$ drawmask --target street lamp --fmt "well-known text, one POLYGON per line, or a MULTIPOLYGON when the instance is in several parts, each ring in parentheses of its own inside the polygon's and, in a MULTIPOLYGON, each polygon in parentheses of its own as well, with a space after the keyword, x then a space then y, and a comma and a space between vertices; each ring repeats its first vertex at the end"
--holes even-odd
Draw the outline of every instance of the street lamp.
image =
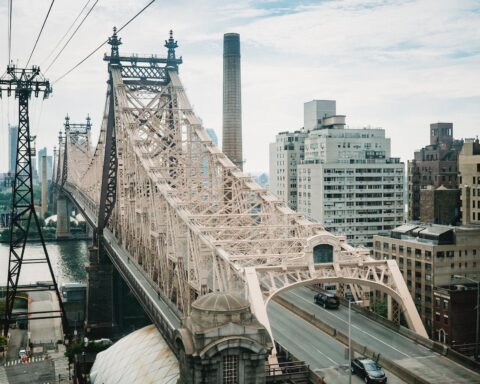
POLYGON ((480 281, 469 278, 465 276, 457 275, 453 275, 453 278, 458 279, 463 279, 468 280, 477 284, 477 292, 476 321, 476 330, 475 345, 475 349, 474 356, 475 360, 478 360, 479 352, 479 338, 480 316, 480 281))
MULTIPOLYGON (((352 301, 348 300, 348 353, 349 365, 348 369, 349 373, 349 384, 353 383, 352 382, 352 362, 351 341, 351 305, 352 301)), ((353 301, 356 304, 360 304, 364 301, 359 300, 361 301, 353 301)))

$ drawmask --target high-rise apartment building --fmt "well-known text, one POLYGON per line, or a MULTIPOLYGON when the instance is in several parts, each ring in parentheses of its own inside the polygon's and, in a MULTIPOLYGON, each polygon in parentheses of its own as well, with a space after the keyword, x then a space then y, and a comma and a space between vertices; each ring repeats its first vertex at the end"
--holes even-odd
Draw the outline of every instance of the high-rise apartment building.
POLYGON ((434 308, 434 289, 446 285, 463 283, 467 281, 453 279, 455 275, 474 277, 480 275, 480 227, 475 227, 407 224, 398 227, 386 234, 374 236, 374 255, 376 259, 391 259, 396 260, 407 286, 428 332, 432 334, 434 318, 436 314, 434 308))
POLYGON ((276 137, 276 142, 270 144, 269 152, 270 166, 269 168, 270 178, 269 190, 289 205, 292 209, 297 210, 297 170, 298 166, 304 157, 304 141, 308 134, 304 129, 292 132, 280 132, 276 137))
MULTIPOLYGON (((435 123, 430 125, 430 144, 415 152, 414 159, 408 162, 408 220, 421 220, 420 206, 421 198, 421 190, 431 186, 437 188, 441 186, 451 189, 458 189, 458 183, 457 177, 458 169, 458 157, 462 144, 462 140, 454 140, 453 135, 453 123, 435 123)), ((455 216, 455 209, 450 214, 451 218, 455 216)), ((433 213, 427 216, 434 217, 433 213)))
POLYGON ((18 137, 18 126, 9 125, 8 132, 9 130, 9 145, 8 149, 9 169, 8 167, 9 172, 13 174, 15 172, 16 156, 17 145, 18 137))
POLYGON ((275 143, 270 144, 270 191, 288 203, 290 207, 309 218, 321 222, 329 231, 339 234, 345 234, 349 242, 355 246, 363 245, 371 247, 373 235, 382 231, 391 229, 403 223, 403 204, 404 164, 390 155, 390 139, 385 137, 384 129, 354 129, 346 128, 345 115, 336 115, 335 101, 323 100, 315 100, 305 104, 304 115, 304 129, 293 132, 282 132, 277 135, 275 143))
POLYGON ((462 222, 466 225, 473 224, 480 224, 480 143, 478 139, 466 139, 459 156, 459 172, 460 178, 462 222))

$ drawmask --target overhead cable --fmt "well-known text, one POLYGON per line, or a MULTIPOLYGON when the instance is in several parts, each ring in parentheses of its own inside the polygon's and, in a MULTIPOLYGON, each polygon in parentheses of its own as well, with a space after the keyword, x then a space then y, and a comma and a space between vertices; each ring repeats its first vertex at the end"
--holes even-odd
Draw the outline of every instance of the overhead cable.
POLYGON ((57 49, 59 46, 70 32, 90 2, 92 0, 87 0, 83 7, 73 22, 62 37, 57 43, 55 46, 46 57, 43 61, 41 65, 50 58, 57 49))
POLYGON ((27 67, 37 46, 38 42, 40 38, 44 28, 47 21, 53 5, 55 1, 56 0, 52 0, 46 16, 44 20, 40 31, 38 35, 33 48, 28 59, 26 66, 27 67))
MULTIPOLYGON (((108 38, 107 40, 103 41, 100 45, 91 52, 83 59, 73 67, 61 76, 54 81, 53 84, 58 82, 61 80, 77 68, 87 60, 108 42, 108 38)), ((119 33, 141 14, 152 4, 157 0, 152 0, 134 16, 129 20, 121 27, 117 30, 117 33, 119 33)))
POLYGON ((72 39, 88 17, 92 11, 95 7, 99 0, 96 0, 95 2, 84 17, 73 33, 64 45, 44 72, 45 74, 57 60, 58 58, 62 53, 72 39))

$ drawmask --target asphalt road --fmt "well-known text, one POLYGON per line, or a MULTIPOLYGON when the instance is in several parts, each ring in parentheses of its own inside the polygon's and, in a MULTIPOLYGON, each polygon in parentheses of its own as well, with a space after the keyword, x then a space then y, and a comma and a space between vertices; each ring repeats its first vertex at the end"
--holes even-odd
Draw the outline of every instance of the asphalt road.
MULTIPOLYGON (((348 362, 345 358, 345 346, 321 331, 317 328, 275 302, 271 302, 268 306, 268 313, 272 327, 272 331, 277 342, 283 346, 297 358, 306 362, 310 367, 310 369, 316 372, 321 376, 325 377, 327 383, 348 383, 348 362)), ((387 371, 386 373, 389 379, 389 384, 402 384, 405 383, 387 371)), ((364 382, 354 375, 351 382, 355 384, 364 382)))
POLYGON ((5 367, 6 375, 10 384, 21 384, 44 383, 56 383, 54 364, 52 361, 39 361, 41 362, 27 363, 23 363, 12 366, 5 367))
MULTIPOLYGON (((59 314, 55 313, 50 314, 46 313, 47 314, 32 315, 29 319, 29 330, 31 333, 31 341, 35 344, 39 344, 50 343, 55 344, 59 340, 63 340, 62 324, 60 318, 46 319, 35 319, 35 317, 48 316, 54 316, 59 314)), ((59 310, 59 304, 55 292, 30 292, 29 312, 59 310)))
MULTIPOLYGON (((367 318, 356 312, 352 311, 352 339, 363 345, 365 345, 386 357, 393 360, 424 378, 429 379, 432 383, 443 384, 471 384, 480 383, 480 375, 418 344, 390 329, 367 318)), ((301 308, 313 314, 325 322, 343 332, 348 334, 348 309, 342 306, 337 310, 327 310, 313 303, 314 292, 307 288, 298 288, 293 290, 282 293, 282 297, 294 303, 301 308)), ((325 347, 319 348, 322 352, 329 354, 329 344, 325 344, 325 347)))
POLYGON ((28 340, 27 330, 16 328, 9 330, 10 336, 8 348, 6 356, 7 361, 15 360, 19 359, 18 354, 20 349, 27 349, 27 338, 28 340))

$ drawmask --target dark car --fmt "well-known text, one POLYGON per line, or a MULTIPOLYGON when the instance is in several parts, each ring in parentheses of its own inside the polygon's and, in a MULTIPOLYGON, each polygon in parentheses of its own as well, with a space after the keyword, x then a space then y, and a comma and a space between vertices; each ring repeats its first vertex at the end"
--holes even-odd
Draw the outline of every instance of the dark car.
POLYGON ((317 293, 314 298, 315 303, 324 307, 325 308, 338 308, 340 303, 338 297, 333 293, 317 293))
POLYGON ((382 369, 374 360, 366 358, 357 358, 352 361, 351 365, 351 369, 352 373, 356 374, 362 378, 367 383, 387 383, 387 378, 384 371, 382 369))

